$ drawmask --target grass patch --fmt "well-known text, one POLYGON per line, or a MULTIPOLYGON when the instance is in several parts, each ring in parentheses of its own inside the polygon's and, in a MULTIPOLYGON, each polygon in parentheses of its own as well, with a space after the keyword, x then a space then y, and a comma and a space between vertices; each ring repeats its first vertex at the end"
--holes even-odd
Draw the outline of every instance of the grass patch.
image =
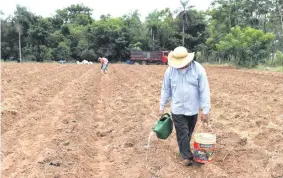
POLYGON ((283 72, 283 66, 269 66, 261 64, 260 64, 254 68, 242 67, 234 65, 231 63, 219 63, 221 64, 217 63, 201 63, 204 65, 213 66, 228 67, 232 67, 238 69, 246 69, 259 70, 264 71, 279 72, 283 72))
POLYGON ((204 62, 200 63, 203 65, 214 66, 219 66, 222 67, 220 66, 225 67, 232 67, 237 68, 237 66, 231 63, 211 63, 204 62))
POLYGON ((270 71, 279 72, 283 72, 283 66, 273 66, 275 67, 266 66, 261 64, 257 66, 256 69, 259 70, 270 71))

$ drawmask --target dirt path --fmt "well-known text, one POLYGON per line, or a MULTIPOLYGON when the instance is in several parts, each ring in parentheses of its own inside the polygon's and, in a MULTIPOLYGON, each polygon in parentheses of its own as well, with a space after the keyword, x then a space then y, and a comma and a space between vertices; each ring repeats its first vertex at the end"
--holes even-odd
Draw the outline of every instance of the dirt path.
POLYGON ((110 65, 108 74, 104 75, 100 73, 98 65, 19 64, 4 64, 1 69, 2 75, 1 81, 2 85, 1 95, 2 99, 2 177, 52 177, 56 178, 83 177, 201 177, 283 177, 283 132, 282 128, 283 120, 283 74, 245 70, 241 70, 225 67, 206 66, 211 89, 212 108, 211 117, 212 128, 217 135, 217 151, 214 162, 201 167, 182 167, 179 163, 175 130, 168 140, 159 140, 154 136, 146 161, 146 146, 149 133, 157 117, 159 105, 160 89, 165 66, 146 66, 110 65))

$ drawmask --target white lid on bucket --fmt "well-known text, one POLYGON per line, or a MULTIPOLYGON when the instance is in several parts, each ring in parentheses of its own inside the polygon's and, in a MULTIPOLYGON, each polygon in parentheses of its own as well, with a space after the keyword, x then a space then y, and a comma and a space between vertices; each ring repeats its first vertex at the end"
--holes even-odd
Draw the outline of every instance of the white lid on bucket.
POLYGON ((207 133, 196 133, 194 136, 195 142, 199 143, 200 144, 216 144, 216 136, 215 134, 207 133))

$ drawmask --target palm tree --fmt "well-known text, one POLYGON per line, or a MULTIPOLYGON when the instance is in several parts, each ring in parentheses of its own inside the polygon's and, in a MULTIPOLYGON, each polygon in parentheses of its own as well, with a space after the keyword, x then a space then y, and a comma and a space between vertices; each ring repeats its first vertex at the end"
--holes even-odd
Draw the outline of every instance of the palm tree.
POLYGON ((178 17, 182 19, 182 44, 184 47, 185 31, 185 22, 188 26, 188 20, 192 21, 191 20, 190 15, 190 9, 194 7, 195 6, 188 6, 189 2, 189 0, 180 0, 181 5, 182 6, 178 8, 176 12, 178 17))
POLYGON ((276 8, 278 12, 280 17, 280 21, 282 30, 283 30, 283 18, 282 9, 283 5, 282 1, 278 0, 276 0, 276 8))
POLYGON ((26 7, 23 7, 19 5, 16 6, 16 11, 14 12, 15 16, 14 19, 15 23, 15 27, 19 35, 19 62, 23 61, 22 60, 21 47, 21 36, 24 32, 24 29, 26 29, 25 24, 29 23, 27 22, 33 20, 31 15, 33 15, 27 11, 26 7))
POLYGON ((18 31, 19 37, 19 62, 23 61, 22 60, 21 55, 21 40, 22 28, 22 24, 21 26, 20 21, 18 21, 18 23, 16 25, 16 30, 18 31))
MULTIPOLYGON (((2 11, 0 9, 0 47, 1 49, 1 43, 2 37, 1 39, 2 35, 2 15, 4 15, 2 11)), ((3 50, 0 49, 0 61, 2 57, 1 51, 3 50)))
POLYGON ((155 50, 155 37, 157 36, 154 36, 158 33, 158 29, 160 25, 159 20, 159 14, 157 10, 155 10, 146 17, 147 27, 149 28, 153 44, 153 50, 155 50))
POLYGON ((23 11, 26 10, 26 9, 18 5, 17 4, 16 9, 17 9, 15 13, 15 19, 16 17, 15 21, 16 19, 15 27, 18 33, 19 37, 19 62, 23 61, 22 60, 21 47, 21 35, 23 31, 23 27, 21 23, 25 18, 23 14, 23 11))

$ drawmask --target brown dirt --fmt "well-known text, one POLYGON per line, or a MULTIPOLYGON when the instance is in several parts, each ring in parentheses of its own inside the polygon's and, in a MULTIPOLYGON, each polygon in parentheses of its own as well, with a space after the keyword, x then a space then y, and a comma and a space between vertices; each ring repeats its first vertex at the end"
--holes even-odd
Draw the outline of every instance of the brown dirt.
POLYGON ((192 177, 200 178, 207 177, 217 178, 224 177, 283 177, 283 171, 283 74, 248 70, 239 70, 229 67, 205 66, 208 74, 211 90, 212 107, 211 114, 211 125, 213 130, 217 135, 217 152, 212 163, 203 166, 183 167, 179 163, 175 131, 168 140, 159 140, 154 136, 148 155, 148 161, 146 161, 146 146, 149 133, 157 118, 161 83, 166 66, 148 66, 110 65, 108 75, 100 75, 99 65, 19 64, 2 64, 1 68, 2 76, 1 80, 2 112, 2 177, 55 177, 59 178, 80 177, 192 177))

